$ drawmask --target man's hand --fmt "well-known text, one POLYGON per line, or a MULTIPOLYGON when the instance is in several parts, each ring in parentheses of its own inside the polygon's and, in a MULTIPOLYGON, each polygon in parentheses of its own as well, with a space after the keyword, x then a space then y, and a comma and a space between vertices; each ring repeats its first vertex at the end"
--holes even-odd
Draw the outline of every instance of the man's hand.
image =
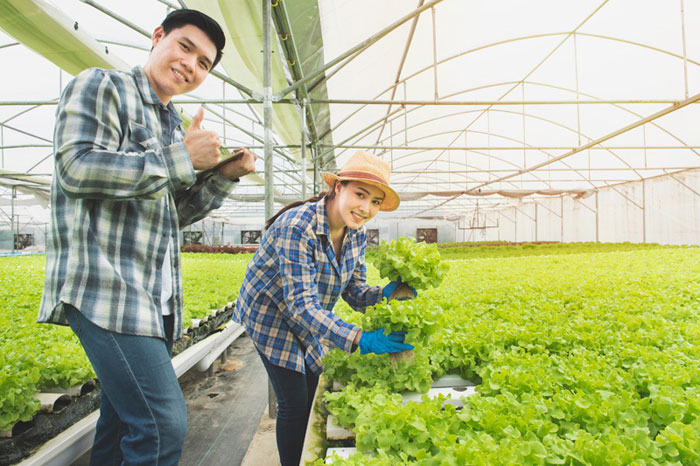
POLYGON ((197 170, 203 170, 212 167, 219 161, 220 151, 220 141, 218 135, 214 132, 201 129, 201 124, 204 118, 204 110, 202 106, 193 119, 184 136, 183 141, 188 152, 194 169, 197 170))
POLYGON ((238 148, 233 152, 238 152, 242 151, 242 155, 233 157, 236 160, 231 160, 230 162, 226 163, 219 168, 219 174, 227 179, 234 180, 255 171, 255 163, 258 157, 247 149, 238 148))

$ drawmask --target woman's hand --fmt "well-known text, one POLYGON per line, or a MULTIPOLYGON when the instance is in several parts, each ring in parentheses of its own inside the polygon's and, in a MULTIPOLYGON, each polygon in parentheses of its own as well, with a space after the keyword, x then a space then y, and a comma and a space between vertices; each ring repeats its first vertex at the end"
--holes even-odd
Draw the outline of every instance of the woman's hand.
POLYGON ((392 281, 384 287, 382 293, 382 297, 388 301, 396 289, 400 286, 407 289, 405 292, 400 294, 401 296, 394 299, 403 300, 410 299, 410 295, 407 290, 411 290, 413 294, 413 298, 417 297, 417 291, 411 286, 407 283, 403 282, 399 279, 398 281, 392 281))
POLYGON ((414 349, 412 345, 403 343, 406 333, 402 331, 395 331, 388 334, 390 335, 384 335, 384 329, 380 329, 372 332, 361 332, 359 343, 361 354, 375 353, 376 354, 397 353, 414 349))

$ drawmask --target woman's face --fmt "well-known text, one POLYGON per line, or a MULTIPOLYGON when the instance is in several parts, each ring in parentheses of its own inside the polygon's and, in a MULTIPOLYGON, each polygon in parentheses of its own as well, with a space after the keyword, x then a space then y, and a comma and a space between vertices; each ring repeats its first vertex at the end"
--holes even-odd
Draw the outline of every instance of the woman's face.
POLYGON ((356 181, 352 181, 344 185, 337 182, 335 187, 337 203, 340 216, 344 223, 348 228, 357 229, 369 221, 378 213, 380 206, 384 199, 385 195, 383 191, 371 184, 356 181))

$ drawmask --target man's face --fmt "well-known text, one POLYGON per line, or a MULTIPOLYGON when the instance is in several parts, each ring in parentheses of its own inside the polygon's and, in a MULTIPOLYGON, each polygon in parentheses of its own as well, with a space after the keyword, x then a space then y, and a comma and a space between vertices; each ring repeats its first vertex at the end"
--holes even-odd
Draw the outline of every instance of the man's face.
POLYGON ((216 57, 217 51, 216 46, 202 30, 192 25, 187 25, 172 30, 165 36, 162 26, 157 27, 152 36, 153 48, 145 65, 144 70, 153 88, 163 104, 168 104, 173 96, 193 91, 204 81, 216 57))

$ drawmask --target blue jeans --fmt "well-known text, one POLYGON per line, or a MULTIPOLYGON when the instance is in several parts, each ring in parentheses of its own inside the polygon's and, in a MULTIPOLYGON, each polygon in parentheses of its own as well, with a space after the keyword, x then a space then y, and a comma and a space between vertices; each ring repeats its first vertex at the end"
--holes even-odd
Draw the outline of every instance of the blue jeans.
POLYGON ((64 304, 67 318, 71 328, 78 337, 96 373, 101 385, 101 398, 100 413, 90 460, 90 465, 177 465, 186 435, 186 404, 170 359, 173 341, 173 316, 164 316, 164 327, 168 336, 167 342, 158 338, 119 334, 100 328, 87 319, 74 307, 64 304))
POLYGON ((298 466, 301 458, 305 434, 313 399, 318 382, 318 378, 306 364, 304 374, 272 364, 263 354, 259 353, 269 377, 277 398, 278 411, 277 412, 276 431, 277 445, 281 466, 298 466))

